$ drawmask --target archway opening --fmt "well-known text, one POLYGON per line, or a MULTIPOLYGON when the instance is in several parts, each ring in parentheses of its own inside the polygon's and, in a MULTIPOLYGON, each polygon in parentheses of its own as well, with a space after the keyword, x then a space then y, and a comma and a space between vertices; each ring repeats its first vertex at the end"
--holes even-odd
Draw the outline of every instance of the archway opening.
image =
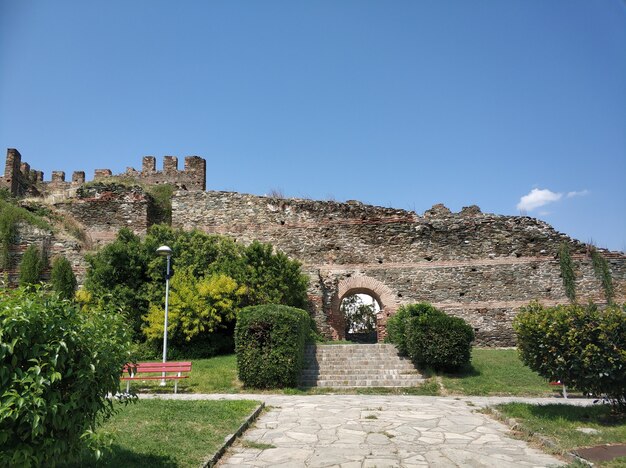
POLYGON ((358 343, 377 343, 378 339, 377 332, 377 316, 381 309, 381 306, 377 299, 366 293, 355 293, 344 296, 341 301, 340 310, 345 324, 344 335, 346 340, 358 343))

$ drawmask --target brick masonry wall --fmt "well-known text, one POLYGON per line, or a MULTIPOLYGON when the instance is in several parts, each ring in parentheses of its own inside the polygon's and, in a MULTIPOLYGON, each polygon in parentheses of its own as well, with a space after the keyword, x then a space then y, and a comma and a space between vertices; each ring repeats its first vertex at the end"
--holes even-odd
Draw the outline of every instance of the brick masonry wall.
POLYGON ((120 185, 102 183, 79 189, 75 198, 54 204, 55 209, 69 216, 84 229, 91 243, 96 246, 110 242, 115 239, 119 229, 126 227, 138 235, 145 235, 150 222, 148 214, 151 200, 139 186, 129 187, 120 185))
POLYGON ((84 247, 80 242, 65 235, 47 230, 39 228, 23 223, 18 226, 17 242, 10 247, 11 268, 5 270, 0 268, 0 279, 4 281, 6 275, 11 286, 16 286, 18 282, 19 268, 23 254, 29 245, 33 244, 38 246, 41 250, 45 252, 49 260, 49 266, 43 273, 43 280, 48 280, 50 273, 50 267, 55 256, 65 256, 70 262, 79 284, 83 284, 86 274, 87 264, 84 258, 84 247))
MULTIPOLYGON (((358 202, 343 203, 297 199, 283 199, 227 192, 204 192, 178 192, 173 199, 173 226, 188 229, 197 228, 209 233, 226 234, 246 243, 256 240, 270 243, 291 257, 300 260, 311 279, 309 294, 311 311, 320 330, 329 337, 344 338, 343 322, 338 309, 342 298, 353 293, 368 293, 377 299, 382 308, 379 318, 379 340, 384 337, 386 320, 402 304, 423 301, 431 302, 451 314, 465 318, 475 328, 478 345, 507 346, 514 344, 511 322, 520 307, 535 299, 547 305, 567 302, 563 287, 557 255, 560 243, 568 242, 576 265, 578 298, 582 301, 590 299, 601 303, 604 299, 599 281, 595 278, 584 244, 556 231, 549 225, 533 218, 484 214, 474 205, 454 214, 442 205, 436 205, 422 216, 409 211, 365 205, 358 202)), ((608 255, 618 301, 626 302, 626 257, 622 254, 608 255)))

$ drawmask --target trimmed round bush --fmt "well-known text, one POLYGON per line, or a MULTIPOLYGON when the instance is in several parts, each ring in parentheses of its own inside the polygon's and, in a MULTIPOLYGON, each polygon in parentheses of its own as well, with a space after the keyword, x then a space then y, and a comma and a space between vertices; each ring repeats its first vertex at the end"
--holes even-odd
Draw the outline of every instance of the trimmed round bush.
POLYGON ((610 306, 603 310, 592 304, 583 305, 573 304, 545 308, 535 302, 522 309, 515 319, 513 325, 516 332, 519 352, 522 362, 543 377, 550 380, 558 380, 583 392, 598 397, 605 396, 610 403, 622 411, 626 411, 626 304, 619 306, 610 306))
POLYGON ((81 312, 76 304, 32 287, 26 290, 0 291, 0 466, 51 466, 74 459, 86 448, 97 449, 97 438, 94 433, 97 423, 105 420, 113 414, 113 403, 107 395, 118 391, 122 367, 129 357, 130 335, 123 321, 122 315, 103 311, 81 312))
POLYGON ((424 314, 445 314, 428 303, 418 303, 401 306, 395 314, 387 320, 387 341, 394 344, 397 348, 400 354, 406 356, 408 352, 406 345, 406 324, 407 320, 413 317, 417 317, 424 314))
POLYGON ((427 312, 407 320, 405 337, 407 350, 410 357, 414 364, 420 367, 451 371, 460 369, 468 365, 471 360, 471 344, 474 339, 473 329, 461 318, 449 316, 435 309, 437 312, 427 312))
POLYGON ((246 387, 261 388, 282 388, 296 385, 302 370, 306 340, 310 333, 310 317, 304 310, 280 305, 269 304, 257 306, 246 307, 238 313, 235 331, 235 343, 239 378, 246 387))

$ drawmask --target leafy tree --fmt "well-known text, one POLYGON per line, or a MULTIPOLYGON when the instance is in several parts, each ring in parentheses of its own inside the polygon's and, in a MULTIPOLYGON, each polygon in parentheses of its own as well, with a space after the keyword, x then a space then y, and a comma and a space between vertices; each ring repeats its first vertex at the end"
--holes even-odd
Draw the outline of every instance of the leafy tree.
POLYGON ((87 272, 85 287, 92 295, 94 302, 111 303, 125 313, 134 332, 136 337, 141 336, 142 317, 148 310, 149 302, 146 296, 146 284, 149 279, 147 272, 148 256, 145 248, 140 239, 129 230, 125 228, 120 230, 115 241, 101 249, 96 254, 85 257, 90 267, 87 272))
POLYGON ((340 309, 345 319, 346 325, 346 333, 355 334, 370 334, 376 332, 376 314, 377 312, 375 304, 366 304, 358 294, 354 294, 343 299, 341 303, 340 309))
POLYGON ((19 280, 20 286, 24 286, 35 285, 40 281, 41 275, 45 266, 41 252, 37 246, 32 243, 25 251, 20 265, 19 280))
POLYGON ((0 466, 51 466, 70 461, 87 447, 97 449, 96 425, 114 414, 113 401, 106 396, 119 390, 120 370, 129 357, 130 336, 121 316, 106 310, 94 310, 87 314, 80 312, 78 305, 45 292, 37 287, 0 292, 0 419, 0 466))
POLYGON ((53 290, 59 293, 60 296, 65 299, 73 299, 77 285, 77 281, 72 269, 69 261, 64 256, 57 256, 53 262, 51 272, 51 282, 53 290))
POLYGON ((567 243, 561 243, 559 251, 559 258, 561 274, 566 295, 571 302, 575 302, 576 300, 574 265, 571 256, 569 247, 567 243))
MULTIPOLYGON (((172 279, 168 318, 168 333, 174 343, 184 340, 188 341, 197 336, 214 331, 235 318, 236 308, 245 292, 245 288, 237 284, 235 280, 223 274, 213 274, 203 278, 196 278, 188 268, 177 272, 172 279)), ((153 305, 145 319, 148 324, 144 331, 147 337, 151 339, 159 339, 163 336, 164 322, 164 310, 162 306, 153 305)))

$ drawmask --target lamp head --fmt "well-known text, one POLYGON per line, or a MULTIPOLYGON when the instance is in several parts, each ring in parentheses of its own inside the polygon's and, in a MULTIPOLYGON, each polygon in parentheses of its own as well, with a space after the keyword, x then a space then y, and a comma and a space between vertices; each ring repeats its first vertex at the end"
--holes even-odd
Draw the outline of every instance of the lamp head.
POLYGON ((163 245, 164 246, 160 246, 156 251, 159 256, 168 257, 172 255, 172 250, 169 246, 163 245))

